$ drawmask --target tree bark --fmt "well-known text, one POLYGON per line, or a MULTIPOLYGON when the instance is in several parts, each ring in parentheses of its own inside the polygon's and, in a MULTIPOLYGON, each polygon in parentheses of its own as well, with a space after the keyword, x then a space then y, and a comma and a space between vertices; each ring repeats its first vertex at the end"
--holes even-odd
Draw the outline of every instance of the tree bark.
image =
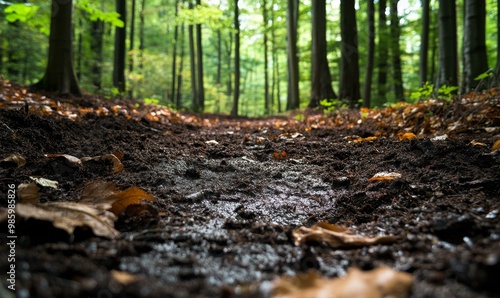
MULTIPOLYGON (((198 111, 199 106, 198 105, 198 93, 197 88, 196 65, 196 57, 194 35, 194 27, 193 23, 188 25, 189 51, 190 60, 191 90, 191 95, 192 111, 198 111)), ((191 0, 188 0, 189 4, 188 6, 192 11, 193 7, 193 4, 191 0)))
POLYGON ((311 85, 311 93, 310 97, 309 108, 314 108, 319 106, 319 102, 324 99, 331 100, 337 98, 337 97, 333 90, 331 83, 332 80, 327 59, 326 23, 326 0, 316 0, 312 2, 312 38, 311 85))
POLYGON ((50 28, 49 46, 48 61, 44 77, 37 83, 33 85, 33 89, 40 90, 55 91, 63 95, 71 94, 81 96, 81 91, 77 80, 73 66, 72 28, 73 0, 66 1, 62 4, 58 3, 61 1, 52 0, 52 16, 50 28))
POLYGON ((500 33, 500 0, 497 0, 497 53, 497 59, 496 66, 494 72, 495 77, 494 81, 494 85, 496 86, 500 86, 500 34, 498 34, 499 31, 500 33))
POLYGON ((375 50, 375 9, 373 0, 368 0, 367 4, 368 24, 368 44, 367 49, 368 55, 366 69, 363 97, 363 107, 371 107, 371 88, 373 75, 375 50))
POLYGON ((143 54, 145 47, 144 35, 145 19, 145 12, 146 0, 142 0, 140 17, 139 20, 139 69, 143 71, 143 54))
POLYGON ((269 76, 268 69, 269 65, 268 60, 268 31, 267 33, 268 26, 267 5, 267 1, 263 0, 262 4, 263 22, 263 28, 264 58, 264 108, 266 116, 271 114, 271 109, 269 91, 269 76))
POLYGON ((356 103, 361 97, 360 93, 359 72, 359 56, 357 34, 355 2, 354 0, 341 0, 340 4, 341 8, 341 36, 342 40, 341 47, 340 83, 339 98, 348 102, 351 107, 355 107, 356 103))
MULTIPOLYGON (((196 35, 197 69, 197 92, 198 90, 197 99, 197 110, 195 111, 202 112, 204 109, 205 104, 204 83, 203 57, 202 38, 202 30, 201 25, 199 22, 196 26, 196 35)), ((196 0, 196 5, 201 5, 201 0, 196 0)))
POLYGON ((378 71, 377 84, 377 96, 374 101, 374 105, 379 107, 386 102, 387 84, 387 74, 389 55, 388 56, 389 51, 387 25, 387 20, 386 11, 387 5, 386 0, 379 0, 379 23, 378 38, 379 42, 378 49, 378 63, 377 67, 378 71))
POLYGON ((401 61, 401 57, 399 41, 400 37, 400 31, 398 11, 398 0, 391 0, 390 10, 391 22, 390 30, 391 32, 391 51, 392 57, 393 75, 395 96, 396 100, 401 101, 405 101, 404 95, 404 91, 402 78, 401 61))
MULTIPOLYGON (((464 64, 462 86, 462 93, 470 92, 478 87, 479 81, 473 80, 479 75, 486 72, 488 69, 487 53, 485 39, 486 41, 486 4, 485 0, 465 0, 464 5, 465 5, 464 9, 465 13, 464 18, 464 37, 463 48, 464 64)), ((482 87, 486 87, 484 83, 482 87)))
POLYGON ((182 105, 182 87, 183 77, 182 75, 184 66, 185 46, 185 26, 183 23, 181 26, 180 49, 180 53, 179 70, 177 78, 177 87, 176 106, 177 110, 181 109, 182 105))
POLYGON ((299 109, 300 105, 299 90, 298 86, 299 82, 298 55, 297 44, 298 14, 298 10, 299 0, 287 0, 287 45, 288 67, 288 91, 287 110, 299 109))
POLYGON ((428 62, 429 42, 430 20, 430 0, 421 0, 422 4, 422 30, 421 37, 419 69, 419 74, 421 86, 428 81, 428 62))
MULTIPOLYGON (((129 60, 129 72, 132 73, 134 69, 134 57, 133 52, 134 48, 135 28, 135 16, 136 4, 136 0, 132 0, 131 15, 130 35, 129 36, 130 43, 129 46, 129 55, 130 53, 129 60)), ((128 92, 129 92, 129 97, 132 98, 133 96, 133 91, 131 87, 128 92)))
POLYGON ((116 27, 115 32, 114 60, 113 81, 113 86, 119 90, 117 91, 124 92, 125 90, 125 70, 126 48, 126 0, 116 0, 116 10, 120 15, 120 19, 124 22, 124 26, 122 28, 116 27))
MULTIPOLYGON (((179 45, 179 27, 176 23, 174 30, 174 38, 172 60, 173 58, 171 72, 172 70, 172 79, 171 86, 170 99, 173 105, 174 103, 175 105, 175 96, 176 98, 175 92, 176 82, 177 76, 176 78, 177 62, 177 49, 179 45)), ((178 0, 175 0, 175 17, 177 20, 178 12, 178 4, 179 6, 178 0)))
POLYGON ((91 74, 93 87, 95 88, 95 91, 101 90, 102 86, 102 74, 103 54, 103 50, 104 22, 100 20, 96 20, 91 22, 91 30, 90 49, 92 53, 92 59, 91 74))
POLYGON ((236 116, 238 115, 238 110, 240 90, 240 32, 239 11, 238 0, 234 0, 234 27, 236 32, 235 35, 235 45, 234 70, 235 74, 234 77, 234 82, 233 105, 231 111, 231 115, 236 116))
POLYGON ((438 88, 445 84, 452 86, 458 86, 458 65, 457 42, 456 4, 454 0, 439 0, 439 64, 438 77, 436 87, 438 88))

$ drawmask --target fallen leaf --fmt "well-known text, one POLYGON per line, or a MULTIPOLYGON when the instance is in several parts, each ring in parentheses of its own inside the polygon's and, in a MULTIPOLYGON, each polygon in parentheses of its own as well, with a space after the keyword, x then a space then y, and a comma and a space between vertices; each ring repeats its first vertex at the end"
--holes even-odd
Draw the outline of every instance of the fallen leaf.
POLYGON ((487 145, 483 143, 476 141, 477 140, 473 140, 467 145, 474 147, 478 146, 481 147, 486 147, 487 145))
POLYGON ((66 154, 45 154, 45 157, 50 158, 56 158, 61 157, 65 159, 70 163, 81 167, 82 163, 80 159, 74 156, 66 154))
POLYGON ((29 204, 36 204, 39 202, 41 195, 37 192, 41 189, 34 183, 23 183, 18 185, 17 194, 20 203, 29 204))
POLYGON ((218 145, 219 143, 215 140, 211 140, 204 142, 209 145, 218 145))
POLYGON ((415 134, 410 132, 404 133, 400 133, 402 132, 398 133, 398 136, 399 140, 409 140, 417 138, 415 134))
POLYGON ((395 172, 378 172, 380 173, 376 173, 373 177, 368 180, 368 182, 381 181, 389 181, 394 180, 398 178, 400 178, 403 176, 399 173, 395 172))
POLYGON ((388 244, 396 241, 397 237, 391 235, 387 236, 366 237, 357 235, 354 234, 345 227, 331 224, 324 222, 320 222, 310 228, 304 227, 300 227, 292 231, 295 245, 299 245, 308 242, 322 242, 326 243, 333 248, 344 248, 359 247, 377 244, 388 244))
POLYGON ((58 183, 59 182, 55 181, 40 177, 36 177, 30 176, 30 180, 31 179, 36 183, 44 187, 50 187, 56 189, 58 189, 58 183))
POLYGON ((498 149, 500 149, 500 139, 498 140, 494 143, 492 147, 492 151, 494 151, 498 149))
POLYGON ((111 274, 112 279, 120 284, 125 285, 127 285, 138 281, 142 279, 139 276, 126 272, 114 270, 113 270, 112 269, 111 274))
POLYGON ((273 159, 278 161, 282 160, 286 160, 287 158, 287 153, 284 151, 280 151, 282 152, 274 152, 273 155, 273 159))
POLYGON ((23 166, 26 164, 26 160, 21 154, 17 153, 14 153, 10 154, 1 160, 0 162, 4 163, 15 163, 18 168, 23 166))
POLYGON ((379 137, 373 136, 369 136, 371 137, 362 138, 360 137, 355 140, 354 139, 354 143, 359 143, 365 141, 370 142, 375 140, 379 137))
POLYGON ((112 161, 113 164, 112 173, 116 173, 120 172, 124 170, 124 167, 122 163, 118 157, 113 154, 105 154, 101 156, 87 157, 82 157, 81 160, 83 162, 91 161, 108 160, 112 161))
POLYGON ((350 268, 346 276, 339 278, 326 279, 314 271, 300 274, 294 277, 279 277, 273 282, 272 295, 273 298, 341 298, 347 297, 364 298, 379 298, 383 297, 400 298, 409 297, 413 282, 413 278, 411 274, 403 272, 399 272, 385 266, 369 271, 362 271, 356 268, 350 268))
POLYGON ((53 202, 36 205, 18 203, 16 206, 16 214, 21 218, 27 219, 32 218, 40 220, 52 222, 54 227, 65 231, 71 235, 74 231, 76 227, 87 227, 91 229, 96 236, 100 236, 112 239, 118 238, 121 234, 113 228, 113 224, 116 218, 114 214, 105 210, 101 210, 85 204, 70 202, 53 202))
POLYGON ((136 204, 140 204, 143 199, 151 201, 154 201, 154 197, 138 187, 132 187, 120 192, 112 182, 93 182, 84 187, 80 202, 95 205, 99 205, 106 209, 108 209, 116 215, 118 215, 124 211, 129 205, 136 204))

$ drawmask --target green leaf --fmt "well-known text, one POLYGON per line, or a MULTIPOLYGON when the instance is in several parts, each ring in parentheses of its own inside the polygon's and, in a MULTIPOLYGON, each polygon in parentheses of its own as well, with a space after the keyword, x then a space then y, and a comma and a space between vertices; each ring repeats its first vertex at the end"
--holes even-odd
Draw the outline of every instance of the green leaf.
POLYGON ((473 79, 477 81, 478 80, 482 80, 486 78, 488 78, 492 76, 492 73, 486 72, 481 74, 475 78, 473 79))

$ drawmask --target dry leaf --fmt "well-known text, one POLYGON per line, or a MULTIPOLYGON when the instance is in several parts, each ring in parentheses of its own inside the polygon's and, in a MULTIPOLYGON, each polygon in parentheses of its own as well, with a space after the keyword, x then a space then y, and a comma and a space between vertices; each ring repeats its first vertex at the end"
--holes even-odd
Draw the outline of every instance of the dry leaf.
POLYGON ((45 157, 50 158, 55 158, 60 157, 65 158, 69 163, 79 166, 83 165, 80 159, 74 156, 66 154, 45 154, 45 157))
POLYGON ((36 177, 30 176, 30 180, 31 179, 36 183, 44 187, 50 187, 56 189, 58 189, 58 183, 59 182, 55 181, 40 177, 36 177))
POLYGON ((112 279, 120 284, 125 285, 127 285, 138 281, 142 279, 139 276, 126 272, 114 270, 113 270, 112 269, 111 274, 112 279))
POLYGON ((494 143, 492 147, 492 151, 494 151, 498 149, 500 149, 500 139, 498 140, 494 143))
POLYGON ((389 181, 397 179, 402 177, 403 176, 399 173, 395 172, 378 172, 380 173, 376 173, 373 177, 368 180, 368 182, 381 181, 389 181))
POLYGON ((64 230, 69 234, 73 234, 75 227, 89 227, 96 236, 100 236, 112 239, 118 238, 121 234, 113 228, 113 224, 116 218, 113 213, 103 210, 99 210, 91 206, 85 204, 70 202, 52 202, 48 203, 35 205, 18 203, 16 206, 16 214, 21 218, 32 218, 40 220, 52 222, 54 227, 64 230))
POLYGON ((0 161, 0 162, 11 163, 15 163, 18 168, 23 166, 26 164, 26 160, 21 154, 17 153, 13 153, 11 154, 10 154, 6 157, 0 161))
POLYGON ((287 158, 287 153, 284 151, 280 151, 282 152, 274 152, 273 155, 273 159, 278 161, 282 160, 286 160, 287 158))
POLYGON ((412 275, 404 272, 399 272, 387 267, 380 267, 373 270, 364 272, 356 268, 350 268, 346 276, 339 278, 328 279, 324 278, 317 273, 313 271, 293 277, 280 277, 273 282, 272 298, 341 298, 347 297, 351 298, 380 298, 384 297, 399 298, 409 297, 413 281, 412 275))
POLYGON ((136 204, 140 204, 143 199, 151 201, 154 201, 154 197, 138 187, 132 187, 120 192, 112 182, 95 182, 85 186, 82 195, 80 202, 95 205, 103 206, 104 209, 108 209, 116 215, 118 215, 124 211, 129 205, 136 204))
POLYGON ((416 138, 416 135, 415 134, 410 132, 404 133, 404 134, 400 132, 399 134, 398 132, 398 136, 399 140, 410 140, 416 138))
POLYGON ((20 203, 29 204, 36 204, 39 202, 41 195, 37 192, 41 189, 34 183, 21 183, 23 184, 19 184, 17 191, 18 198, 20 203))
POLYGON ((478 146, 481 147, 486 147, 487 145, 483 143, 476 141, 477 140, 473 140, 467 145, 474 147, 478 146))
POLYGON ((293 236, 295 245, 299 245, 308 242, 322 242, 326 243, 333 248, 346 248, 366 246, 376 244, 388 244, 396 241, 398 237, 392 236, 377 236, 372 238, 356 235, 354 234, 345 227, 331 224, 324 222, 320 222, 310 228, 304 227, 300 227, 294 230, 292 234, 293 236))
POLYGON ((82 157, 81 160, 83 162, 91 161, 91 160, 95 161, 104 160, 111 160, 113 164, 113 166, 112 173, 116 173, 120 172, 124 170, 124 167, 119 158, 113 154, 104 154, 106 155, 91 157, 82 157))
POLYGON ((368 142, 376 140, 379 137, 373 136, 369 136, 371 137, 362 138, 360 137, 353 141, 355 143, 359 143, 364 141, 368 141, 368 142))

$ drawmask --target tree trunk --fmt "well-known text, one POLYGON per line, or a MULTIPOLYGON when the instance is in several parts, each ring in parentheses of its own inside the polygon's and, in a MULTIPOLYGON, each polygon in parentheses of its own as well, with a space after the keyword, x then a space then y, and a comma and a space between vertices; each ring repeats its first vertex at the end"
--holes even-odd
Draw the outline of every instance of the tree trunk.
MULTIPOLYGON (((276 37, 275 18, 274 9, 271 9, 271 33, 272 55, 272 59, 273 69, 272 74, 273 74, 271 91, 271 101, 273 106, 276 98, 278 113, 281 113, 280 89, 280 74, 279 70, 278 51, 276 44, 276 37), (276 97, 275 94, 275 89, 276 91, 276 97)), ((273 0, 272 3, 272 7, 274 7, 275 1, 273 0)))
MULTIPOLYGON (((201 24, 196 24, 196 39, 197 61, 197 65, 198 97, 198 111, 204 111, 205 102, 204 85, 204 73, 203 66, 202 35, 201 24)), ((201 1, 197 0, 196 3, 197 5, 201 5, 201 1)))
POLYGON ((92 60, 91 73, 92 81, 95 91, 101 90, 102 86, 102 74, 103 54, 103 50, 104 22, 100 20, 96 20, 91 22, 91 31, 90 48, 92 55, 92 60))
POLYGON ((299 0, 287 0, 287 44, 288 66, 288 91, 287 110, 299 109, 300 105, 299 90, 298 86, 299 84, 298 53, 297 46, 298 12, 299 0))
POLYGON ((393 75, 395 96, 396 100, 401 101, 405 101, 404 95, 404 91, 402 78, 401 61, 401 57, 399 41, 400 37, 400 30, 398 12, 398 0, 391 0, 390 10, 391 24, 390 28, 391 34, 391 49, 392 57, 393 75))
POLYGON ((496 66, 494 72, 495 78, 494 82, 495 86, 500 86, 500 34, 498 34, 499 31, 500 33, 500 0, 497 0, 497 53, 497 61, 496 66))
POLYGON ((263 12, 263 28, 264 58, 264 108, 266 116, 271 114, 271 108, 269 90, 269 79, 268 66, 269 68, 268 61, 268 31, 267 33, 268 26, 267 5, 267 1, 263 0, 262 6, 263 12))
POLYGON ((374 105, 380 107, 387 101, 386 97, 387 89, 387 77, 388 61, 389 57, 388 55, 389 51, 387 26, 386 5, 386 0, 379 0, 379 25, 378 38, 379 42, 378 49, 378 63, 377 67, 378 71, 377 86, 377 96, 375 99, 374 105))
POLYGON ((421 0, 422 4, 422 27, 421 42, 420 49, 419 74, 421 86, 428 81, 428 60, 429 42, 430 20, 430 0, 421 0))
POLYGON ((81 95, 81 91, 77 80, 73 66, 72 28, 73 0, 65 1, 63 5, 58 3, 61 1, 52 0, 52 16, 50 28, 49 46, 48 61, 44 77, 37 83, 33 86, 35 90, 40 90, 55 91, 61 94, 65 94, 81 95))
MULTIPOLYGON (((464 63, 462 85, 462 92, 466 93, 475 89, 478 85, 479 81, 473 80, 479 75, 486 72, 488 68, 487 54, 485 41, 486 37, 485 27, 486 15, 486 5, 485 0, 465 0, 464 7, 465 14, 464 17, 464 31, 463 54, 464 63)), ((484 83, 482 87, 486 87, 484 83)))
POLYGON ((234 0, 234 27, 236 32, 235 35, 235 47, 234 68, 235 66, 234 84, 233 105, 231 111, 231 115, 236 116, 238 115, 238 109, 240 90, 240 29, 238 0, 234 0))
MULTIPOLYGON (((136 4, 136 0, 132 0, 131 3, 132 3, 131 12, 131 22, 130 27, 129 42, 130 40, 129 47, 129 73, 132 73, 134 69, 134 56, 133 52, 134 48, 135 30, 135 18, 136 4)), ((133 97, 133 91, 131 87, 128 91, 130 99, 131 98, 133 97)))
MULTIPOLYGON (((172 74, 171 90, 170 95, 170 100, 175 106, 175 90, 176 82, 177 76, 176 78, 177 62, 177 49, 179 45, 179 26, 175 24, 174 33, 173 53, 172 70, 171 68, 172 74)), ((178 4, 179 6, 178 0, 175 0, 175 17, 177 20, 178 14, 178 4)))
MULTIPOLYGON (((81 82, 82 68, 83 44, 83 30, 80 30, 79 34, 78 32, 77 51, 77 65, 76 72, 77 80, 81 82)), ((78 23, 80 28, 84 27, 83 26, 81 18, 80 18, 78 23)))
POLYGON ((458 86, 458 65, 457 42, 456 6, 455 0, 439 0, 439 64, 438 77, 436 87, 438 88, 445 84, 452 86, 458 86))
POLYGON ((125 92, 125 70, 126 48, 126 0, 116 0, 116 10, 120 15, 120 19, 124 22, 124 26, 122 28, 116 27, 115 32, 114 59, 113 82, 113 86, 118 89, 119 92, 125 92))
POLYGON ((435 82, 437 81, 437 77, 436 72, 438 61, 437 62, 438 58, 437 52, 438 52, 439 35, 438 22, 437 20, 439 19, 438 15, 438 11, 432 11, 433 21, 432 19, 431 24, 433 24, 431 33, 432 33, 430 40, 431 46, 431 65, 429 79, 430 82, 435 82))
POLYGON ((309 104, 309 108, 314 108, 319 106, 319 102, 324 99, 331 100, 337 98, 337 97, 333 90, 331 83, 332 80, 327 59, 326 23, 326 0, 315 0, 312 3, 312 56, 311 66, 312 70, 311 77, 311 96, 309 104))
MULTIPOLYGON (((193 23, 188 25, 189 45, 190 64, 191 86, 191 95, 192 111, 198 111, 199 106, 198 105, 198 93, 197 88, 196 65, 196 58, 194 36, 194 27, 193 23)), ((192 11, 193 7, 193 4, 191 0, 188 0, 189 4, 188 6, 192 11)))
POLYGON ((176 107, 178 111, 182 106, 182 81, 183 77, 182 75, 184 66, 185 46, 185 25, 183 24, 182 23, 181 28, 180 53, 179 70, 177 84, 177 85, 176 107))
POLYGON ((359 56, 357 36, 356 13, 354 0, 341 0, 341 36, 342 40, 341 47, 340 83, 339 98, 348 102, 351 107, 355 107, 357 102, 360 97, 359 68, 359 56))
POLYGON ((373 73, 374 66, 375 44, 375 9, 373 0, 368 0, 367 4, 368 24, 368 46, 367 48, 368 54, 364 86, 363 101, 363 107, 371 107, 371 89, 373 73))
POLYGON ((139 22, 140 20, 139 27, 139 69, 143 71, 143 54, 145 47, 144 35, 145 19, 145 12, 146 0, 142 0, 140 17, 139 22))

